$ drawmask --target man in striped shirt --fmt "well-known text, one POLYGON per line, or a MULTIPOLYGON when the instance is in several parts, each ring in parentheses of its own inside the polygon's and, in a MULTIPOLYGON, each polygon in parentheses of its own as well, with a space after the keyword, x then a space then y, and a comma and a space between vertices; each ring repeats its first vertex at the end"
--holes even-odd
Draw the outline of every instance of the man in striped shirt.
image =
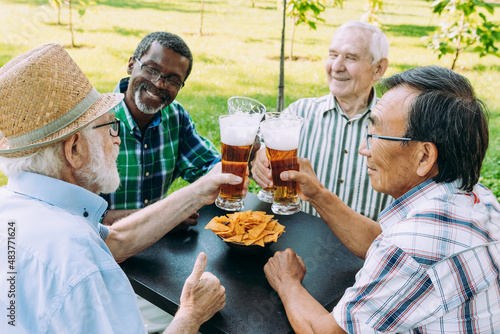
POLYGON ((500 333, 500 204, 493 194, 478 182, 489 139, 487 118, 484 105, 476 98, 472 87, 466 78, 442 67, 430 66, 410 70, 393 76, 385 81, 389 90, 381 99, 370 115, 366 138, 360 145, 359 153, 367 157, 367 169, 374 189, 392 196, 396 200, 382 212, 378 224, 338 204, 338 198, 322 186, 306 159, 301 160, 301 172, 290 171, 282 173, 282 179, 298 181, 304 200, 308 200, 347 248, 365 260, 364 265, 357 274, 354 286, 348 289, 330 314, 301 285, 306 269, 301 258, 290 249, 276 253, 265 266, 266 277, 282 299, 290 322, 296 333, 500 333))
MULTIPOLYGON (((370 24, 357 21, 350 21, 341 26, 334 35, 329 49, 326 64, 326 71, 330 94, 319 98, 304 98, 293 103, 284 111, 304 117, 304 124, 300 136, 298 156, 309 159, 321 182, 331 191, 339 196, 342 201, 357 212, 376 221, 380 211, 390 203, 391 199, 387 195, 378 193, 371 187, 365 166, 366 158, 356 152, 364 135, 370 112, 378 101, 374 85, 384 74, 388 66, 388 40, 381 30, 370 24)), ((252 164, 252 177, 263 188, 272 184, 269 162, 263 148, 258 153, 252 164)), ((308 202, 302 202, 302 211, 317 215, 316 211, 308 202)))

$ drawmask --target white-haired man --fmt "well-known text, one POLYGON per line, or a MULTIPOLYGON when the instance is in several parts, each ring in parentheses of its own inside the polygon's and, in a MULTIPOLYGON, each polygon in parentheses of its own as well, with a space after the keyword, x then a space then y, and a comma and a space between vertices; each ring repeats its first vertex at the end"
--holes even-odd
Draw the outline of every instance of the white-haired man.
MULTIPOLYGON (((300 136, 298 156, 309 159, 322 184, 338 196, 347 205, 358 213, 376 221, 380 211, 391 202, 389 196, 376 192, 371 186, 365 166, 366 158, 357 154, 357 149, 364 136, 369 115, 378 100, 374 85, 384 74, 388 67, 389 42, 383 32, 372 24, 356 21, 349 21, 341 26, 334 35, 329 48, 325 67, 330 94, 317 98, 306 98, 296 101, 283 111, 298 115, 304 118, 304 124, 300 136)), ((265 148, 261 148, 253 162, 251 171, 254 180, 264 188, 273 184, 268 160, 265 154, 265 148)), ((308 202, 302 202, 302 211, 317 215, 316 211, 308 202)))
MULTIPOLYGON (((220 174, 220 166, 191 185, 137 213, 117 222, 109 228, 99 224, 106 211, 107 204, 98 194, 115 190, 120 182, 115 161, 120 143, 119 134, 119 123, 109 111, 124 98, 122 94, 99 94, 64 49, 58 44, 50 44, 35 49, 12 60, 0 69, 0 168, 9 178, 8 185, 0 189, 0 249, 14 250, 8 269, 2 266, 1 271, 10 273, 11 282, 3 278, 0 284, 0 305, 11 308, 9 321, 1 321, 0 333, 101 333, 146 333, 131 285, 117 263, 145 249, 202 206, 214 202, 221 183, 241 183, 241 178, 228 174, 220 174)), ((204 271, 207 259, 201 252, 181 294, 179 310, 165 333, 196 333, 200 325, 225 305, 225 291, 216 277, 204 271)))

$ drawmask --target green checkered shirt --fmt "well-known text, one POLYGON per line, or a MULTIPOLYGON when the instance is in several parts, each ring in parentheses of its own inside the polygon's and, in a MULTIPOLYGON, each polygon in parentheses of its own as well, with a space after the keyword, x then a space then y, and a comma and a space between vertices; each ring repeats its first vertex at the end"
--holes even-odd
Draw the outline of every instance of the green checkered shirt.
MULTIPOLYGON (((392 202, 392 197, 376 192, 371 186, 366 164, 366 158, 358 153, 358 148, 362 140, 365 140, 366 128, 371 110, 378 101, 374 90, 374 97, 365 112, 350 118, 346 115, 331 94, 318 98, 306 98, 296 101, 283 111, 298 115, 304 118, 304 124, 301 131, 298 152, 298 156, 309 159, 318 178, 326 188, 337 195, 341 200, 355 211, 376 221, 380 212, 392 202)), ((312 214, 318 215, 315 209, 307 202, 302 202, 302 211, 312 214)))
MULTIPOLYGON (((102 197, 107 200, 110 209, 131 209, 142 208, 165 197, 170 186, 178 176, 189 182, 193 182, 210 170, 220 160, 220 156, 214 145, 208 140, 199 135, 190 116, 180 103, 175 101, 156 114, 143 135, 131 115, 123 100, 114 110, 116 116, 121 122, 120 136, 121 142, 119 155, 117 161, 121 182, 120 186, 116 192, 102 197)), ((123 78, 114 91, 125 93, 128 86, 129 78, 123 78)))

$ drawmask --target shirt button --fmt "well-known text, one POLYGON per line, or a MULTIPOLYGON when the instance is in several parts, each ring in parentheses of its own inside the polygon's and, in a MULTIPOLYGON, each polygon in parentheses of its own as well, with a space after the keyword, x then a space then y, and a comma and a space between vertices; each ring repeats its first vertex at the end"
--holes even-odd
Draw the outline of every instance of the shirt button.
POLYGON ((350 121, 346 123, 348 124, 346 125, 351 125, 351 121, 350 121))
POLYGON ((145 175, 147 178, 149 176, 149 172, 146 172, 145 175))
POLYGON ((343 152, 347 154, 348 152, 348 150, 343 150, 345 151, 343 152))
POLYGON ((144 204, 147 204, 148 203, 148 199, 145 199, 144 202, 144 204))
POLYGON ((144 147, 146 150, 148 146, 147 145, 146 143, 144 146, 144 147))
POLYGON ((343 184, 344 182, 344 180, 340 180, 340 183, 343 184))

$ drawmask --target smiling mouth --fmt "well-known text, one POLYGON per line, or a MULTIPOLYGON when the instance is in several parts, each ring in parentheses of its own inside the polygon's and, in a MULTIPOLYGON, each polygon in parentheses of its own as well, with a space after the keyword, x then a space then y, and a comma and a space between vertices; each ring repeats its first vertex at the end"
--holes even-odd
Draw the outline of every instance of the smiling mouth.
POLYGON ((346 82, 344 81, 348 81, 351 79, 347 78, 345 79, 341 78, 338 78, 332 77, 335 81, 346 82))

